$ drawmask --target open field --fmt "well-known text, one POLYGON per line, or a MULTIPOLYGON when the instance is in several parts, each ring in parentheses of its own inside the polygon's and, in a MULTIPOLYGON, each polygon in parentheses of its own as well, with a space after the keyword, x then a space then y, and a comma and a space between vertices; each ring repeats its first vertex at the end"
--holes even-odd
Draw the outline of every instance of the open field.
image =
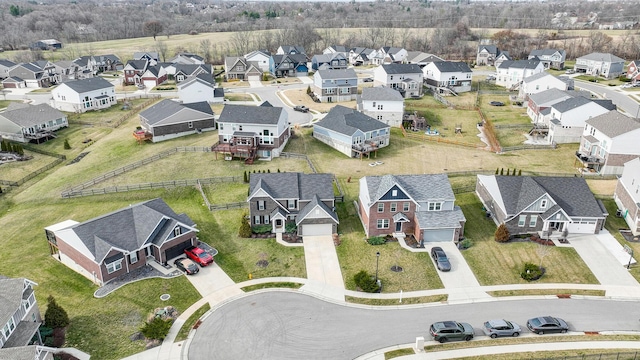
POLYGON ((33 159, 26 161, 5 163, 0 165, 0 180, 17 181, 29 174, 51 163, 58 159, 52 157, 24 150, 25 155, 33 156, 33 159))

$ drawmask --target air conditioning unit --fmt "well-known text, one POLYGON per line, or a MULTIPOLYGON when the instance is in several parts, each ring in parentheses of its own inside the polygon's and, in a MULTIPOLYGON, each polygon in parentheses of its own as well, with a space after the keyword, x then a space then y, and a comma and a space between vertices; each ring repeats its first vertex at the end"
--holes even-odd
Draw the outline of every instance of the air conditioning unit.
POLYGON ((225 160, 227 161, 231 161, 232 160, 232 156, 225 156, 225 160))

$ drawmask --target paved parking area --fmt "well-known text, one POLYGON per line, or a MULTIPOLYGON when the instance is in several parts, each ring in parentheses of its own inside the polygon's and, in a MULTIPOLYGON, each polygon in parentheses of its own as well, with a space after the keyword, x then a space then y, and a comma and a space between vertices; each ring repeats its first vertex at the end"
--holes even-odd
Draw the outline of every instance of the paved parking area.
POLYGON ((301 288, 302 291, 308 290, 333 299, 344 301, 344 283, 334 243, 331 234, 324 236, 308 236, 304 237, 304 249, 308 283, 301 288))

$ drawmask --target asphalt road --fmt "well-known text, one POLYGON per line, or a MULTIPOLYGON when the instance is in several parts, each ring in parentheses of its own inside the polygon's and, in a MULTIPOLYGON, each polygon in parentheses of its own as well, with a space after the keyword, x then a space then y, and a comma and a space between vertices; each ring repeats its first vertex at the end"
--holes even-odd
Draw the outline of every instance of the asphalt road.
POLYGON ((590 300, 580 299, 512 300, 450 305, 438 305, 405 309, 365 309, 329 303, 303 294, 288 292, 266 292, 245 297, 227 304, 210 315, 198 329, 188 349, 189 360, 230 359, 351 359, 374 350, 399 344, 414 343, 417 336, 424 336, 426 340, 431 340, 427 329, 434 321, 453 320, 468 322, 476 329, 476 335, 481 336, 480 326, 484 321, 494 318, 503 318, 517 322, 527 332, 525 324, 528 318, 545 315, 557 316, 567 320, 571 331, 640 331, 638 301, 590 300))
POLYGON ((620 92, 617 87, 610 87, 588 82, 580 81, 575 81, 575 87, 591 91, 599 94, 612 101, 617 107, 625 112, 630 116, 637 117, 640 112, 640 104, 628 96, 624 92, 620 92))
POLYGON ((262 101, 267 101, 276 107, 284 107, 288 114, 288 121, 292 124, 307 124, 312 120, 313 116, 311 113, 303 113, 295 111, 290 107, 284 104, 275 92, 282 90, 302 88, 306 88, 308 86, 304 84, 289 84, 291 85, 270 86, 251 88, 243 88, 235 89, 231 92, 238 92, 253 93, 259 96, 262 101))

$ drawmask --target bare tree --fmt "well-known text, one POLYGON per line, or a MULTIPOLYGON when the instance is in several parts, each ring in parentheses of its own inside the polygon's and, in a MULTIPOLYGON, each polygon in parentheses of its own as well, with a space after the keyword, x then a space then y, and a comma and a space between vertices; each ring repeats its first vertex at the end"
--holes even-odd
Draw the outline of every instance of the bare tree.
POLYGON ((205 60, 206 63, 211 63, 211 44, 210 40, 206 39, 202 40, 201 40, 199 45, 201 54, 205 60))
POLYGON ((553 246, 549 246, 541 244, 539 244, 536 250, 536 252, 540 258, 540 263, 539 267, 542 268, 543 261, 545 257, 552 253, 552 249, 553 251, 553 246))
POLYGON ((143 31, 147 34, 153 36, 153 39, 156 40, 156 36, 162 32, 163 30, 163 26, 161 22, 156 20, 151 20, 153 21, 148 21, 143 24, 143 31))
POLYGON ((162 60, 162 62, 165 62, 166 61, 166 57, 168 52, 168 48, 167 44, 163 41, 156 41, 155 46, 156 50, 160 56, 162 60))
POLYGON ((593 30, 589 33, 588 40, 591 53, 592 52, 603 52, 608 45, 612 42, 612 38, 602 32, 593 30))

